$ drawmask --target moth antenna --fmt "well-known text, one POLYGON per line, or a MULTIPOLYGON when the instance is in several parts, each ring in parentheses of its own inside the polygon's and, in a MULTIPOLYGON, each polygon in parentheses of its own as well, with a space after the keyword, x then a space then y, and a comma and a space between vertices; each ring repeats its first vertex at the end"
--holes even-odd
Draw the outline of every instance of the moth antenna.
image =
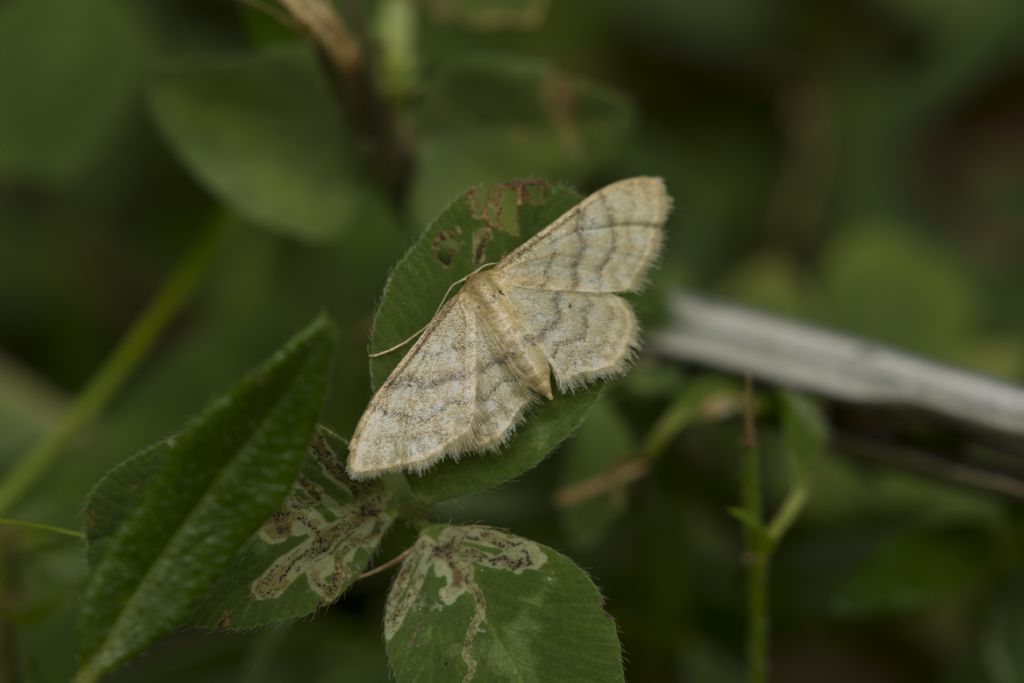
MULTIPOLYGON (((455 281, 448 287, 441 300, 431 319, 440 311, 454 288, 463 283, 470 277, 489 267, 496 265, 498 262, 488 262, 478 267, 470 273, 455 281)), ((429 322, 414 333, 408 338, 397 344, 381 351, 369 354, 369 358, 377 358, 388 354, 405 346, 420 336, 430 323, 429 322)))

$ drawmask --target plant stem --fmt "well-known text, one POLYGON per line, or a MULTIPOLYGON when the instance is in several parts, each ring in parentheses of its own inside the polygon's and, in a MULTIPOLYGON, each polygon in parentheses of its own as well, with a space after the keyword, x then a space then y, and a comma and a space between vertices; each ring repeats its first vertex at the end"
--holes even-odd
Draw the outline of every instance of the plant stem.
POLYGON ((753 683, 763 683, 767 680, 769 611, 768 598, 768 580, 771 545, 765 530, 761 489, 761 474, 755 421, 752 382, 749 376, 745 380, 744 403, 744 442, 742 451, 740 491, 741 501, 741 518, 744 524, 745 557, 747 565, 747 613, 748 682, 753 683))
POLYGON ((359 581, 381 573, 399 564, 411 553, 415 546, 410 546, 396 556, 385 562, 376 566, 372 569, 365 572, 358 576, 354 581, 359 581))
POLYGON ((323 50, 338 73, 347 80, 354 80, 358 79, 366 58, 365 52, 359 41, 328 0, 281 0, 281 3, 299 25, 313 37, 318 47, 323 50))
POLYGON ((416 497, 405 475, 400 472, 390 472, 383 476, 384 483, 391 494, 395 512, 400 517, 415 524, 424 524, 426 519, 426 510, 416 497))
POLYGON ((801 482, 791 489, 772 518, 766 529, 768 543, 772 549, 785 535, 803 510, 808 498, 807 486, 801 482))
POLYGON ((19 527, 50 532, 81 539, 85 539, 85 534, 77 530, 46 524, 14 519, 0 518, 0 525, 19 527))
POLYGON ((360 147, 369 169, 398 206, 404 205, 413 167, 413 146, 408 132, 381 92, 371 61, 372 56, 330 0, 281 0, 281 4, 312 39, 327 67, 333 85, 354 129, 361 138, 360 147))
POLYGON ((0 513, 10 510, 43 474, 59 453, 76 434, 99 414, 146 357, 164 330, 191 297, 208 268, 227 229, 229 220, 218 215, 202 231, 177 264, 156 295, 81 391, 54 427, 35 442, 0 483, 0 513))
POLYGON ((588 478, 565 485, 555 492, 553 500, 560 508, 576 505, 592 498, 622 489, 648 475, 655 460, 659 459, 679 434, 696 421, 707 421, 738 413, 743 396, 731 387, 723 387, 719 382, 692 385, 686 392, 679 395, 658 417, 648 431, 635 455, 605 471, 588 478), (708 410, 710 402, 718 398, 713 410, 708 410))
POLYGON ((750 557, 748 568, 748 646, 748 680, 752 683, 764 683, 767 679, 769 641, 768 636, 769 623, 768 588, 768 557, 766 552, 750 557))

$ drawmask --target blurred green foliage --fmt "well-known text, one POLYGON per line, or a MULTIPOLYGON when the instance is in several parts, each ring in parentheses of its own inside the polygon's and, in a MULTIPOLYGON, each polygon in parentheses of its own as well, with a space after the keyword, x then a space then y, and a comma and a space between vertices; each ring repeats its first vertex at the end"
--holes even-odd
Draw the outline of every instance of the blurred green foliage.
POLYGON ((327 393, 337 331, 322 315, 226 396, 219 397, 181 432, 112 470, 92 492, 82 525, 88 533, 104 514, 115 516, 117 508, 136 497, 121 523, 107 523, 111 530, 101 548, 91 548, 92 575, 83 594, 78 629, 79 669, 74 681, 96 681, 187 621, 197 603, 228 566, 232 553, 278 510, 305 462, 311 436, 327 393), (121 468, 134 470, 136 477, 125 476, 121 468))
MULTIPOLYGON (((352 126, 344 98, 302 33, 255 6, 225 1, 1 0, 0 22, 0 475, 57 419, 205 225, 226 211, 238 225, 208 272, 205 285, 98 422, 80 434, 10 516, 75 527, 85 494, 107 469, 176 428, 322 308, 342 329, 333 393, 325 421, 347 435, 370 395, 366 347, 384 279, 426 224, 459 193, 478 183, 541 176, 588 190, 629 174, 662 175, 676 200, 664 262, 642 307, 655 312, 666 288, 684 285, 868 336, 1016 381, 1024 380, 1024 4, 1014 0, 967 3, 790 0, 770 7, 748 0, 549 3, 542 0, 372 0, 337 4, 365 43, 415 164, 398 199, 367 169, 364 132, 352 126)), ((807 508, 779 550, 772 577, 775 681, 1024 681, 1022 512, 1003 500, 825 453, 812 464, 807 508)), ((735 681, 742 676, 743 605, 739 532, 725 510, 736 503, 737 422, 705 420, 676 435, 647 476, 585 518, 566 516, 551 500, 558 486, 627 456, 695 375, 642 359, 632 375, 612 386, 577 440, 512 484, 445 503, 448 518, 503 526, 568 554, 592 574, 620 628, 629 680, 735 681)), ((309 623, 239 636, 180 634, 114 677, 118 680, 387 680, 380 628, 387 577, 358 582, 344 600, 309 623)), ((32 681, 67 680, 75 666, 73 621, 86 571, 81 549, 65 540, 0 526, 0 674, 32 681)), ((762 437, 770 506, 786 495, 787 457, 782 436, 767 419, 762 437)), ((412 538, 397 532, 381 556, 395 556, 412 538)))

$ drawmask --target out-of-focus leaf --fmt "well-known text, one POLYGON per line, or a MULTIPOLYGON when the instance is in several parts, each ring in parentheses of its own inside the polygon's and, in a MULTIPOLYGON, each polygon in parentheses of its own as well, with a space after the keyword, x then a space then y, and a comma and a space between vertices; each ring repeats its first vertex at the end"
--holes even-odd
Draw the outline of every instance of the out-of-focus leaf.
POLYGON ((15 636, 14 642, 0 659, 0 681, 71 680, 75 672, 74 631, 76 612, 87 570, 79 545, 31 531, 4 526, 0 528, 0 608, 3 618, 0 634, 15 636))
POLYGON ((544 23, 551 0, 428 0, 425 4, 428 15, 435 21, 454 24, 482 31, 537 28, 544 23))
POLYGON ((981 632, 981 659, 991 683, 1017 683, 1024 679, 1024 584, 1018 583, 997 592, 981 632))
POLYGON ((108 146, 137 94, 146 55, 144 28, 125 4, 111 0, 11 0, 0 4, 0 82, 3 86, 3 103, 0 107, 0 171, 49 182, 67 181, 81 174, 108 146))
POLYGON ((641 357, 636 366, 623 380, 624 392, 632 397, 651 400, 669 398, 678 394, 686 384, 687 380, 684 372, 675 365, 666 365, 645 357, 641 357))
POLYGON ((617 12, 611 19, 622 26, 644 49, 656 53, 661 60, 688 59, 717 68, 748 68, 764 59, 762 52, 768 47, 779 18, 784 12, 772 12, 754 0, 691 0, 687 2, 667 2, 663 0, 639 0, 626 4, 615 4, 610 7, 617 12))
POLYGON ((819 321, 952 362, 970 365, 982 371, 1012 376, 1019 371, 1024 355, 1012 341, 980 332, 982 321, 987 312, 986 301, 970 272, 951 252, 898 226, 882 222, 870 222, 833 240, 823 259, 821 292, 818 299, 819 321))
MULTIPOLYGON (((588 419, 566 449, 562 457, 560 484, 562 488, 604 475, 610 475, 616 466, 637 455, 636 443, 629 424, 622 415, 607 399, 594 404, 588 419)), ((608 525, 624 513, 626 508, 627 496, 625 487, 620 487, 611 492, 598 495, 560 509, 560 522, 569 540, 581 550, 591 547, 600 539, 608 525)))
MULTIPOLYGON (((977 48, 976 43, 982 43, 984 38, 1007 28, 1006 24, 1013 25, 1012 19, 1022 15, 1020 6, 1012 0, 984 0, 966 5, 958 3, 939 4, 925 0, 910 0, 896 4, 886 3, 882 0, 869 0, 866 5, 875 5, 886 14, 914 24, 917 29, 931 34, 948 48, 955 47, 977 48)), ((989 50, 994 49, 998 45, 988 45, 989 50)))
POLYGON ((419 17, 418 4, 409 0, 385 0, 377 4, 374 26, 374 33, 379 52, 379 65, 377 69, 381 91, 389 98, 396 102, 401 102, 417 89, 420 76, 419 62, 420 56, 417 43, 419 17))
POLYGON ((155 118, 174 151, 207 188, 239 213, 261 225, 297 237, 313 240, 333 239, 350 228, 368 203, 380 200, 359 167, 355 142, 344 124, 343 113, 329 90, 329 84, 311 52, 303 48, 279 47, 248 56, 176 70, 160 79, 151 91, 155 118))
POLYGON ((5 387, 0 393, 0 473, 4 466, 31 444, 33 440, 56 422, 64 409, 66 400, 61 391, 34 375, 0 352, 0 386, 5 387))
POLYGON ((739 264, 728 272, 725 278, 719 285, 719 293, 748 305, 784 315, 800 318, 807 317, 813 302, 810 293, 814 290, 800 275, 793 264, 783 256, 765 253, 755 256, 739 264))
POLYGON ((938 528, 933 527, 910 530, 895 534, 880 543, 866 559, 850 568, 850 573, 833 598, 833 609, 842 615, 863 617, 877 615, 906 613, 966 598, 990 574, 992 567, 992 550, 976 529, 938 528))
POLYGON ((632 108, 622 94, 608 87, 567 74, 543 62, 523 61, 506 55, 501 57, 475 54, 438 66, 422 106, 418 165, 419 169, 413 189, 414 215, 424 222, 437 213, 449 198, 474 184, 530 175, 576 179, 608 162, 624 141, 632 122, 632 108))
POLYGON ((815 525, 846 527, 859 525, 866 519, 886 517, 896 520, 916 519, 926 523, 949 525, 983 525, 995 523, 1003 514, 1001 501, 980 492, 937 481, 914 474, 877 468, 865 468, 857 461, 830 454, 819 459, 814 468, 814 495, 810 497, 804 516, 815 525))
POLYGON ((738 683, 747 680, 747 673, 742 661, 732 652, 723 648, 713 641, 697 638, 686 641, 680 649, 678 667, 682 674, 681 680, 705 683, 738 683))
POLYGON ((487 527, 434 525, 424 530, 397 575, 388 596, 384 628, 389 661, 398 681, 481 681, 504 680, 541 681, 624 681, 618 638, 613 621, 603 608, 601 597, 586 573, 565 557, 543 545, 487 527))
MULTIPOLYGON (((195 625, 220 629, 246 629, 305 616, 335 601, 365 568, 393 519, 387 507, 389 497, 381 481, 352 482, 324 436, 318 434, 308 452, 298 480, 279 511, 241 546, 226 569, 207 592, 191 620, 195 625)), ((89 562, 96 564, 104 546, 136 502, 149 478, 157 471, 167 454, 165 444, 146 450, 118 466, 92 491, 85 508, 89 562)))
POLYGON ((972 325, 980 309, 977 294, 966 272, 934 245, 918 239, 898 226, 878 225, 867 229, 853 230, 831 243, 822 265, 824 297, 821 314, 822 319, 836 326, 925 353, 946 358, 955 357, 966 332, 972 325))
POLYGON ((738 414, 741 408, 742 395, 733 380, 714 375, 701 375, 683 380, 672 375, 675 396, 655 419, 639 442, 633 437, 630 424, 621 413, 606 404, 597 403, 593 414, 567 449, 563 463, 561 482, 556 501, 562 509, 560 520, 567 535, 578 548, 587 549, 597 541, 610 524, 626 510, 628 486, 636 479, 645 476, 683 431, 695 424, 717 421, 738 414))
POLYGON ((293 339, 286 347, 167 444, 161 466, 149 477, 135 504, 99 554, 85 592, 78 624, 80 666, 77 681, 92 682, 182 624, 240 546, 280 506, 301 465, 326 394, 336 339, 332 325, 322 317, 293 339))
POLYGON ((193 308, 156 355, 125 388, 124 394, 86 437, 71 444, 60 468, 54 469, 36 495, 30 495, 19 509, 19 516, 68 526, 78 524, 83 501, 93 483, 154 435, 173 433, 200 406, 259 362, 265 353, 323 308, 345 332, 341 334, 331 397, 324 420, 342 433, 350 432, 369 398, 366 350, 374 305, 390 267, 406 249, 408 238, 401 240, 393 223, 378 219, 366 234, 349 233, 336 242, 318 245, 283 244, 279 238, 262 230, 235 230, 228 247, 220 255, 205 287, 193 308))
MULTIPOLYGON (((434 314, 450 284, 483 263, 497 260, 547 225, 580 200, 578 193, 540 180, 476 186, 453 202, 424 232, 391 274, 375 318, 371 348, 375 351, 390 348, 424 327, 434 314)), ((569 395, 559 395, 530 409, 522 426, 498 453, 469 455, 456 462, 449 460, 438 464, 421 476, 409 476, 412 490, 423 503, 432 503, 497 485, 533 467, 577 427, 600 392, 598 386, 569 395)), ((373 388, 379 387, 408 350, 408 346, 370 361, 373 388)))
POLYGON ((784 449, 791 468, 791 473, 795 480, 803 480, 814 461, 824 450, 828 436, 828 423, 818 404, 809 398, 790 391, 783 391, 778 396, 784 449))
POLYGON ((704 374, 693 377, 679 390, 674 399, 657 418, 644 436, 641 447, 643 457, 653 460, 662 456, 670 444, 683 430, 696 423, 718 421, 737 415, 742 411, 744 398, 741 390, 733 379, 714 374, 704 374))

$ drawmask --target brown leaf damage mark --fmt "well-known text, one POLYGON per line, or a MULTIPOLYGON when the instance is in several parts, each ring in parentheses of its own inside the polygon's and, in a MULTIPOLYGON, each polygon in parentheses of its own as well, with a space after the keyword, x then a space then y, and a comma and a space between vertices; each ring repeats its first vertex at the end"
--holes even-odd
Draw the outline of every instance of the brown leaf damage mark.
POLYGON ((458 236, 461 234, 461 228, 455 226, 455 228, 438 232, 433 241, 431 247, 431 252, 434 258, 446 268, 451 266, 455 258, 461 249, 462 243, 458 236))
POLYGON ((474 267, 478 267, 482 265, 486 262, 486 248, 493 236, 493 231, 489 227, 479 228, 473 232, 473 259, 474 267))
POLYGON ((231 623, 231 615, 230 611, 225 609, 216 624, 216 630, 226 630, 230 627, 231 623))
POLYGON ((525 204, 536 205, 543 204, 546 198, 546 193, 548 188, 548 184, 545 180, 537 179, 527 179, 518 181, 511 181, 501 184, 502 187, 513 192, 515 199, 515 207, 517 209, 525 204))
POLYGON ((359 483, 349 479, 341 463, 322 437, 318 434, 312 446, 312 454, 327 481, 351 495, 348 499, 340 500, 320 484, 305 476, 300 476, 279 512, 269 519, 258 532, 260 540, 271 545, 281 544, 300 537, 302 541, 278 557, 263 574, 252 583, 250 590, 256 600, 278 599, 296 581, 303 577, 325 605, 334 601, 354 578, 353 565, 360 550, 375 547, 392 522, 392 517, 388 511, 386 490, 376 482, 359 483))
MULTIPOLYGON (((385 617, 385 638, 389 641, 397 634, 409 613, 439 610, 452 606, 464 594, 472 595, 475 611, 466 627, 462 648, 462 658, 467 668, 463 683, 473 680, 477 671, 477 662, 473 652, 474 641, 486 618, 487 607, 485 597, 475 580, 475 568, 480 567, 509 571, 517 575, 527 570, 537 570, 547 562, 547 556, 538 544, 488 527, 478 526, 446 526, 435 536, 429 530, 422 534, 396 577, 388 599, 385 617), (433 596, 423 594, 423 585, 431 570, 436 577, 444 579, 445 585, 433 596)), ((406 647, 412 647, 423 623, 417 623, 414 635, 407 640, 406 647)))
POLYGON ((519 220, 518 209, 525 204, 537 205, 544 203, 548 185, 546 181, 539 179, 525 179, 491 185, 484 188, 472 188, 465 196, 472 217, 484 223, 487 228, 515 235, 519 235, 519 220), (513 209, 513 217, 503 216, 505 208, 513 209), (506 192, 511 192, 511 196, 506 197, 506 192))

